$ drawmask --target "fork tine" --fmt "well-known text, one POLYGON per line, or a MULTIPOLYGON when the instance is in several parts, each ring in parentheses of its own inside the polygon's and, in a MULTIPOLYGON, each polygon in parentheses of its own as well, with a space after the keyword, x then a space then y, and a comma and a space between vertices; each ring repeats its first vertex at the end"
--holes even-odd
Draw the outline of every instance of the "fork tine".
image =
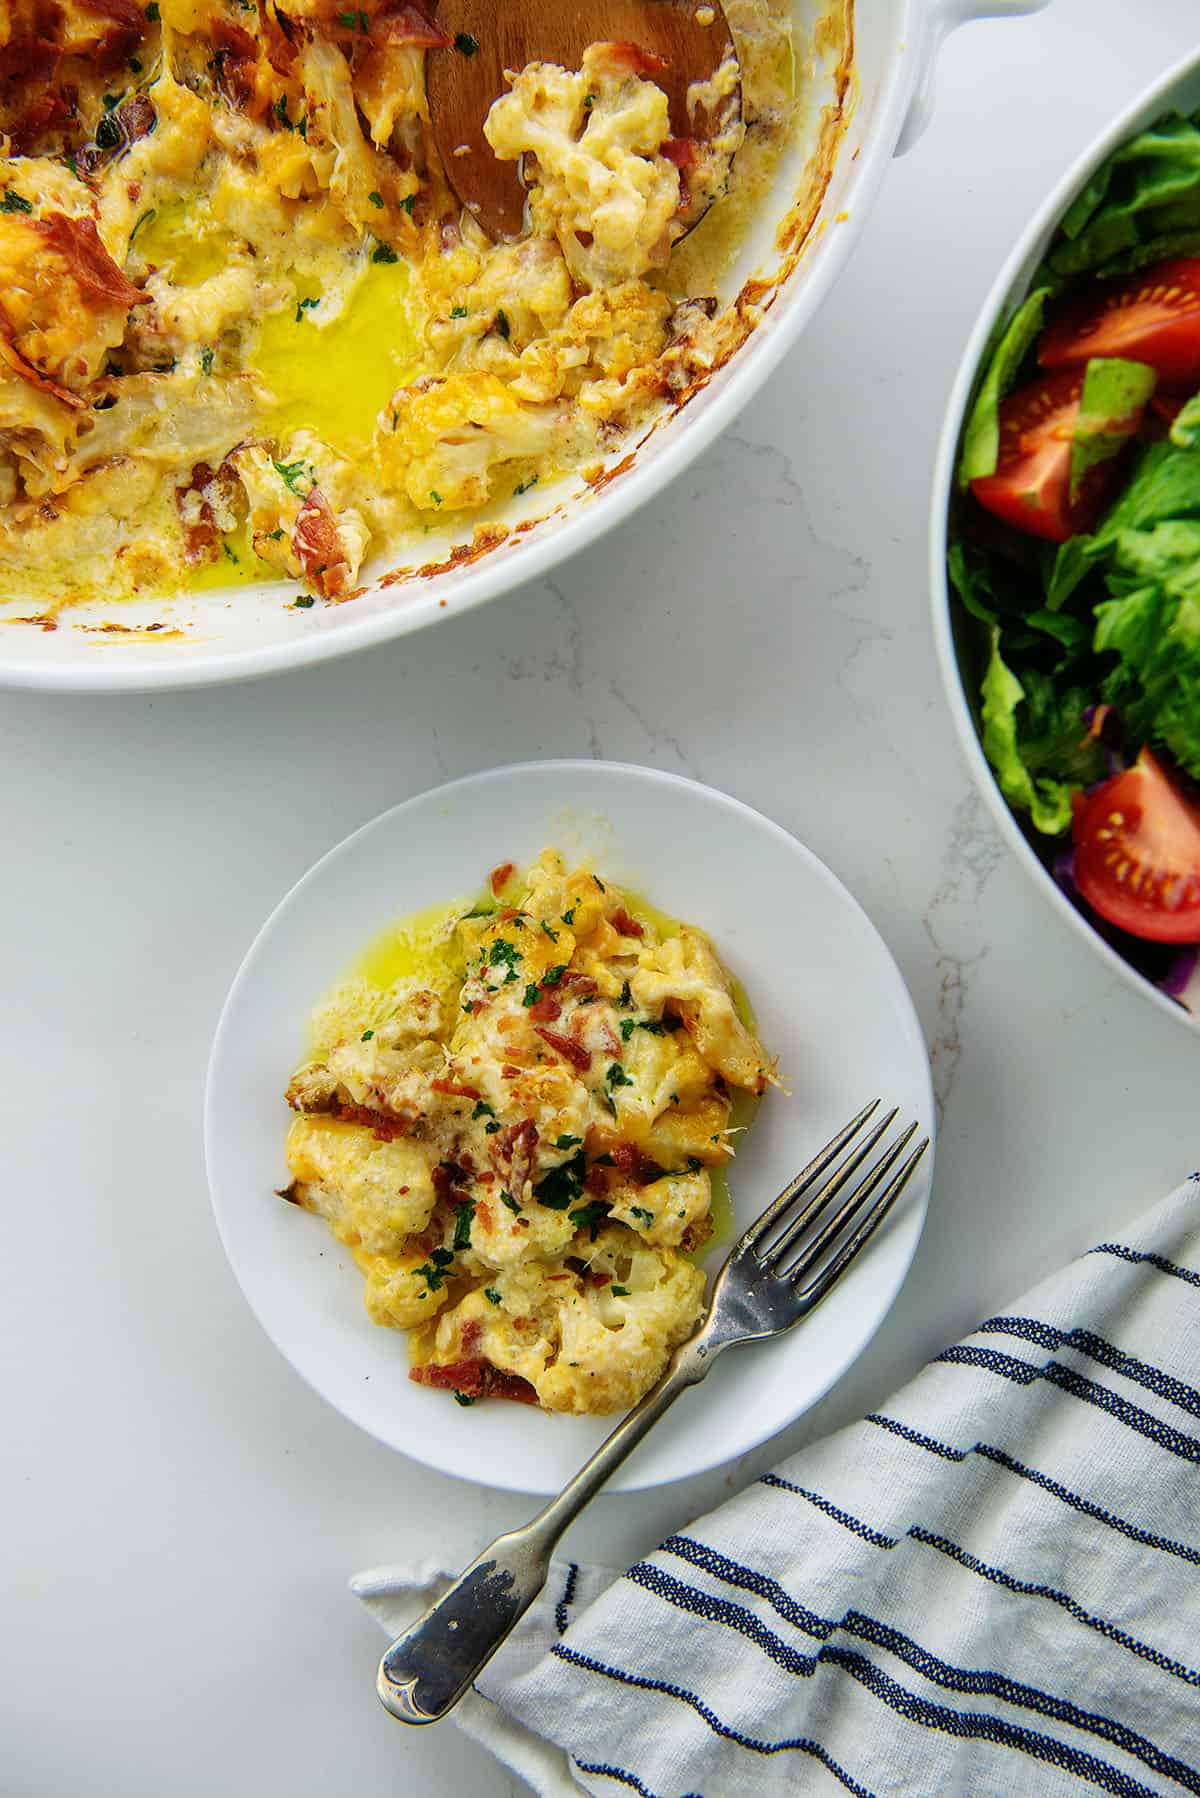
MULTIPOLYGON (((902 1192, 929 1146, 930 1138, 924 1137, 886 1186, 852 1234, 833 1257, 798 1294, 805 1313, 821 1300, 851 1264, 881 1224, 902 1192)), ((915 1124, 905 1137, 905 1142, 911 1137, 915 1124)))
MULTIPOLYGON (((760 1246, 759 1253, 764 1267, 780 1273, 781 1264, 791 1249, 823 1214, 875 1147, 898 1115, 894 1107, 867 1135, 835 1170, 828 1181, 814 1196, 779 1238, 766 1249, 760 1246)), ((845 1207, 838 1215, 845 1221, 845 1207)))
MULTIPOLYGON (((870 1167, 835 1213, 820 1230, 786 1266, 781 1265, 782 1255, 775 1257, 771 1270, 779 1277, 794 1281, 817 1266, 822 1256, 831 1249, 844 1230, 863 1208, 880 1183, 887 1175, 915 1133, 917 1126, 913 1121, 870 1167)), ((865 1156, 858 1155, 855 1162, 860 1165, 865 1156)))
POLYGON ((770 1229, 812 1182, 824 1173, 879 1105, 879 1099, 874 1099, 843 1127, 807 1166, 798 1173, 773 1202, 752 1222, 737 1243, 737 1250, 759 1246, 770 1229))

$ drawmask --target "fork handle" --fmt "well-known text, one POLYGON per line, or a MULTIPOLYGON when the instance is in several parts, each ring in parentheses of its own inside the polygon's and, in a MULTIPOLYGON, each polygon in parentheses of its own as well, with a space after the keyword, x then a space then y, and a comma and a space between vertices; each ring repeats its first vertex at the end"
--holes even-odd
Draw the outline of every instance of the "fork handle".
POLYGON ((567 1527, 681 1393, 704 1377, 723 1344, 707 1338, 703 1330, 679 1347, 663 1377, 621 1421, 563 1490, 526 1525, 497 1537, 434 1604, 391 1644, 380 1662, 376 1688, 384 1706, 397 1720, 416 1725, 441 1720, 457 1703, 544 1587, 553 1551, 567 1527))

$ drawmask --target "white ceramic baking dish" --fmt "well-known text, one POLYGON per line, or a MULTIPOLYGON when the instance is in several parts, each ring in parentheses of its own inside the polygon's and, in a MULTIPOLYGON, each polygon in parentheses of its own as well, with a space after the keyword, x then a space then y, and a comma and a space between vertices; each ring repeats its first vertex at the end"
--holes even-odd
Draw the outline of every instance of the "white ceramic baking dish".
POLYGON ((980 312, 960 364, 947 411, 935 467, 930 524, 930 555, 934 634, 945 688, 966 761, 1005 839, 1048 902, 1114 973, 1192 1032, 1200 1032, 1200 997, 1191 981, 1185 1004, 1170 997, 1149 981, 1098 933, 1062 890, 1034 848, 1000 790, 981 746, 978 730, 978 676, 972 634, 952 602, 946 570, 947 528, 952 488, 964 418, 985 348, 998 319, 1009 314, 1025 295, 1057 225, 1070 203, 1112 152, 1161 114, 1175 109, 1188 115, 1200 108, 1200 54, 1193 54, 1172 68, 1126 108, 1069 169, 1030 222, 1002 268, 980 312))
POLYGON ((804 129, 783 162, 753 234, 727 276, 722 300, 733 299, 751 277, 766 282, 749 335, 728 362, 682 406, 662 415, 637 444, 619 443, 601 480, 570 477, 424 539, 418 549, 367 564, 361 594, 345 604, 290 610, 294 582, 209 590, 172 602, 106 602, 103 596, 43 624, 11 621, 36 609, 16 603, 0 607, 0 684, 77 691, 186 687, 249 678, 341 655, 417 629, 541 576, 645 503, 691 461, 740 410, 793 343, 833 283, 860 231, 889 159, 915 141, 929 114, 937 49, 948 31, 971 18, 1036 11, 1046 0, 857 0, 795 0, 801 41, 828 46, 813 56, 804 129), (776 240, 788 215, 805 221, 789 253, 776 240), (813 28, 828 19, 843 19, 842 32, 813 28))

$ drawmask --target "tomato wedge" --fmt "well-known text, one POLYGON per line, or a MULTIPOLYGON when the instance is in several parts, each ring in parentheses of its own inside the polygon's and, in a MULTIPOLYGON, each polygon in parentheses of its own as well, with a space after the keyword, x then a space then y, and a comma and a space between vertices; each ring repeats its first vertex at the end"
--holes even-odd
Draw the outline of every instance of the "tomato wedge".
POLYGON ((1085 297, 1070 305, 1044 329, 1037 355, 1042 366, 1053 369, 1081 366, 1094 357, 1114 357, 1140 361, 1153 367, 1167 384, 1194 387, 1200 380, 1200 257, 1181 257, 1160 262, 1138 272, 1098 286, 1085 297))
POLYGON ((1086 795, 1076 795, 1073 827, 1076 883, 1083 897, 1102 918, 1135 936, 1149 940, 1173 943, 1200 942, 1200 802, 1188 795, 1150 750, 1144 748, 1134 765, 1086 795))
POLYGON ((1070 496, 1071 447, 1083 386, 1083 370, 1069 370, 1042 378, 1007 395, 999 406, 999 448, 996 472, 970 481, 971 492, 986 509, 1023 532, 1060 542, 1094 525, 1115 463, 1098 464, 1085 475, 1074 501, 1070 496))

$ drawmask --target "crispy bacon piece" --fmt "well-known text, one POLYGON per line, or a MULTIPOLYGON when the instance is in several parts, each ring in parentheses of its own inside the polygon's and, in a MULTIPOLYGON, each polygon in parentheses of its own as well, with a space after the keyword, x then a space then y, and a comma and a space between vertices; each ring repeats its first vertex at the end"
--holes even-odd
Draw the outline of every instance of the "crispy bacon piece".
POLYGON ((342 596, 348 588, 349 567, 329 502, 319 487, 315 485, 306 496, 293 529, 291 543, 305 577, 322 598, 342 596))
POLYGON ((41 94, 12 125, 10 131, 11 153, 15 155, 28 155, 43 136, 65 125, 77 115, 75 89, 65 89, 59 92, 48 91, 41 94))
POLYGON ((390 1141, 408 1134, 409 1121, 373 1108, 338 1102, 332 1109, 335 1115, 342 1121, 354 1122, 369 1127, 376 1138, 381 1141, 390 1141))
POLYGON ((48 218, 33 221, 34 227, 67 263, 68 271, 85 297, 96 304, 122 308, 126 311, 146 302, 147 296, 129 282, 103 245, 94 222, 91 218, 52 213, 48 218))
POLYGON ((147 95, 142 94, 133 96, 116 109, 113 115, 122 131, 127 145, 132 144, 151 133, 157 122, 157 115, 153 104, 147 95))
POLYGON ((431 1171, 431 1182, 438 1199, 455 1207, 471 1202, 470 1194, 455 1182, 455 1175, 445 1166, 440 1164, 431 1171))
POLYGON ((543 1026, 535 1026, 536 1033, 553 1049, 560 1054, 580 1072, 585 1072, 590 1068, 592 1056, 590 1052, 585 1046, 562 1033, 543 1026))
POLYGON ((606 61, 614 72, 642 76, 652 76, 666 71, 671 65, 669 60, 649 51, 630 41, 613 41, 603 45, 606 61))
POLYGON ((558 1001, 548 994, 543 994, 529 1009, 529 1017, 536 1024, 543 1024, 552 1022, 561 1016, 562 1008, 558 1001))
POLYGON ((478 1100, 480 1096, 479 1090, 471 1085, 449 1079, 437 1078, 430 1081, 431 1090, 448 1095, 478 1100))
POLYGON ((146 30, 145 14, 136 0, 78 0, 84 10, 108 22, 96 47, 95 55, 102 65, 115 67, 125 62, 141 42, 146 30))
MULTIPOLYGON (((512 875, 514 871, 514 863, 506 862, 499 865, 492 870, 490 877, 490 885, 494 896, 498 897, 512 875)), ((517 915, 516 911, 511 909, 504 915, 510 919, 517 915)))
POLYGON ((528 1404, 538 1404, 536 1393, 532 1385, 521 1377, 498 1369, 480 1356, 442 1366, 429 1364, 411 1368, 409 1376, 414 1382, 437 1388, 453 1390, 471 1399, 492 1396, 528 1404))
POLYGON ((695 165, 698 154, 696 140, 690 137, 669 137, 660 145, 660 153, 682 171, 695 165))
POLYGON ((593 996, 598 990, 597 982, 593 978, 578 971, 569 970, 561 976, 559 983, 561 988, 573 990, 577 997, 593 996))
POLYGON ((393 4, 386 4, 377 10, 371 22, 371 34, 375 40, 397 45, 405 45, 428 49, 448 49, 453 41, 451 36, 431 18, 426 7, 411 0, 393 0, 393 4))
POLYGON ((632 1143, 620 1143, 611 1151, 613 1162, 618 1172, 632 1184, 640 1186, 649 1184, 663 1177, 664 1169, 644 1154, 638 1146, 632 1143))
POLYGON ((631 917, 626 908, 622 905, 611 914, 610 920, 615 930, 622 935, 641 939, 646 933, 643 925, 631 917))

